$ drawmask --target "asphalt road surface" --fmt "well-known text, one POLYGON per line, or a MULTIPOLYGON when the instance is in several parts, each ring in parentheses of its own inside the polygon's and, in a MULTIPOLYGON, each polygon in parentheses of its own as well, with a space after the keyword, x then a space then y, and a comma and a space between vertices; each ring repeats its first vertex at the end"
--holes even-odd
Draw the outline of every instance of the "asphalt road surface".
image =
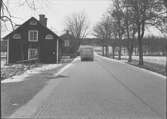
POLYGON ((79 60, 75 61, 68 69, 64 71, 52 80, 48 85, 49 88, 46 87, 45 90, 38 99, 33 99, 30 104, 25 105, 21 110, 12 115, 12 117, 19 117, 34 118, 39 118, 68 119, 165 119, 165 99, 166 95, 165 88, 165 78, 155 75, 146 71, 141 70, 135 67, 130 65, 108 60, 100 56, 96 56, 94 62, 82 62, 79 60), (35 104, 40 102, 40 103, 35 109, 35 104), (26 108, 29 107, 30 111, 27 111, 26 112, 26 108), (44 98, 41 102, 38 101, 44 98), (30 112, 34 109, 35 111, 30 112))

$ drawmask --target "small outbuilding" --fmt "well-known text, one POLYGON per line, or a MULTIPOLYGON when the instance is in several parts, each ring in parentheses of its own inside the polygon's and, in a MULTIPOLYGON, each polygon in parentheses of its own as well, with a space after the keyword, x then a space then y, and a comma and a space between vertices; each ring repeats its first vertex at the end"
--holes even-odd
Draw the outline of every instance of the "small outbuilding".
POLYGON ((67 29, 66 33, 59 37, 63 40, 63 47, 62 45, 63 53, 62 55, 64 56, 68 56, 72 58, 76 56, 77 54, 77 53, 79 46, 79 40, 74 38, 69 32, 67 29))

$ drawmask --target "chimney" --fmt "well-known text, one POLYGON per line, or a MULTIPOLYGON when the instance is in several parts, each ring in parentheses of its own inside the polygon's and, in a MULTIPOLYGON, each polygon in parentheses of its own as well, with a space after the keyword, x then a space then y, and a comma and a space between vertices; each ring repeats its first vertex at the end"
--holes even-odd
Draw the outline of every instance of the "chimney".
POLYGON ((44 22, 46 27, 47 27, 47 19, 46 17, 44 21, 46 22, 44 22))
POLYGON ((46 19, 44 14, 40 14, 39 17, 39 19, 40 23, 46 27, 47 25, 47 17, 46 19))

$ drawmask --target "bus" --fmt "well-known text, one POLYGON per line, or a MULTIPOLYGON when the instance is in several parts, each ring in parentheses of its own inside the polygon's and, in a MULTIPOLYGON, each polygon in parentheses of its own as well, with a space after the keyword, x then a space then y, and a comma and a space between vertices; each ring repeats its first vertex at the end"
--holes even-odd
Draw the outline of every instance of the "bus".
POLYGON ((93 47, 89 46, 80 46, 79 50, 81 61, 94 61, 94 51, 93 47))

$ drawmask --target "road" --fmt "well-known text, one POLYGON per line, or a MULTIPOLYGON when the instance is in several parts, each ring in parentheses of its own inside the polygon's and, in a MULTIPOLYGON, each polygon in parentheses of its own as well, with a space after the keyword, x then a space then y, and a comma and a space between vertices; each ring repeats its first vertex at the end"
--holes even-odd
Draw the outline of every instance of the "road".
POLYGON ((39 97, 31 100, 31 104, 30 102, 15 113, 10 117, 12 117, 40 118, 69 119, 163 119, 165 114, 165 99, 166 95, 165 88, 165 80, 164 78, 148 72, 126 64, 108 60, 100 56, 96 56, 94 62, 82 62, 79 60, 75 61, 71 66, 56 77, 49 83, 44 90, 40 92, 39 97), (38 103, 38 105, 35 104, 38 103), (26 110, 29 109, 29 111, 26 110))

